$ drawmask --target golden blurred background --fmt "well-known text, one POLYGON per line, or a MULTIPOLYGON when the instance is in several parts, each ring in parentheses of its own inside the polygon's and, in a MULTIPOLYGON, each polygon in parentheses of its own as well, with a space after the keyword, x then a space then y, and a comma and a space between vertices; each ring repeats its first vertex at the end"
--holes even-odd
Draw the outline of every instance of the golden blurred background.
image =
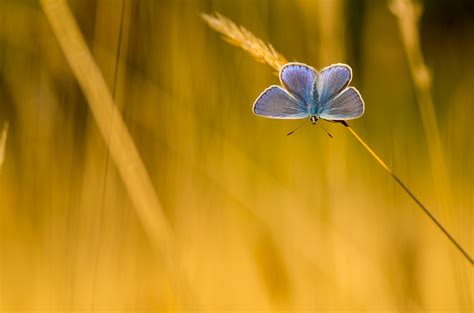
POLYGON ((370 312, 473 312, 474 268, 341 125, 324 122, 334 140, 315 127, 305 127, 287 138, 286 134, 300 122, 263 119, 252 114, 251 105, 262 90, 279 81, 273 70, 222 40, 200 17, 200 13, 218 11, 269 43, 290 60, 296 60, 320 68, 341 61, 353 66, 353 84, 362 92, 366 105, 366 115, 350 124, 426 204, 470 254, 474 254, 474 157, 474 134, 471 123, 474 112, 474 1, 427 0, 413 4, 409 1, 353 0, 72 0, 66 1, 0 0, 0 130, 8 123, 0 181, 0 311, 277 311, 370 312), (106 96, 93 92, 102 86, 94 72, 71 72, 71 59, 85 56, 76 45, 60 45, 68 40, 66 28, 54 23, 61 5, 69 7, 89 48, 124 121, 98 111, 108 103, 106 96), (121 124, 123 134, 131 134, 132 142, 114 132, 121 124))

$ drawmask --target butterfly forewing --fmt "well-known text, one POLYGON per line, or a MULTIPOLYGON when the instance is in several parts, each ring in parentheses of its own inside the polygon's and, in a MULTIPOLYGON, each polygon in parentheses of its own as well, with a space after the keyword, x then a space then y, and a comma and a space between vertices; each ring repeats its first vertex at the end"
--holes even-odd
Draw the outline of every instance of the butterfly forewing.
POLYGON ((284 119, 298 119, 307 117, 308 113, 303 103, 298 99, 292 96, 285 90, 278 86, 271 86, 264 91, 257 99, 254 104, 253 110, 255 114, 269 118, 284 119))
POLYGON ((317 91, 318 91, 318 97, 320 105, 323 106, 326 102, 335 97, 345 89, 349 84, 351 80, 352 74, 351 68, 347 65, 343 64, 336 64, 325 68, 321 71, 319 79, 317 91))
POLYGON ((291 63, 284 65, 280 72, 280 79, 283 86, 295 97, 303 103, 307 103, 312 101, 312 95, 311 93, 313 85, 317 75, 314 69, 304 64, 298 63, 291 63))
POLYGON ((365 109, 364 104, 359 92, 353 87, 349 87, 337 96, 325 103, 319 116, 324 119, 329 120, 347 120, 357 118, 363 115, 365 109))

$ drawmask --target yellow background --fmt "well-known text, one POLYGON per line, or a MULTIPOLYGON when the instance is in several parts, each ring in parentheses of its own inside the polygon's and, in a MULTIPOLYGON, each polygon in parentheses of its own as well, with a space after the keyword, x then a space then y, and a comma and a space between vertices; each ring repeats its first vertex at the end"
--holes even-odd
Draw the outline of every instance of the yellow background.
POLYGON ((145 232, 81 90, 39 4, 34 1, 1 0, 0 5, 0 125, 9 121, 5 160, 0 177, 0 310, 115 311, 293 311, 304 310, 342 312, 472 312, 474 292, 473 268, 342 125, 322 122, 335 138, 331 139, 315 126, 307 126, 288 138, 286 133, 299 125, 299 121, 268 120, 251 114, 251 105, 262 90, 279 81, 271 67, 257 62, 240 49, 227 44, 201 20, 199 13, 218 11, 270 43, 289 60, 307 63, 319 69, 337 61, 350 64, 354 72, 353 85, 359 89, 366 103, 366 115, 350 124, 386 161, 472 255, 474 251, 473 153, 474 17, 472 2, 429 1, 420 24, 421 47, 432 76, 431 92, 449 181, 437 182, 429 153, 429 135, 423 126, 415 89, 397 20, 386 1, 300 0, 177 0, 106 0, 68 1, 72 11, 117 104, 149 174, 173 234, 173 247, 160 247, 145 232), (452 207, 441 207, 442 198, 452 198, 452 207), (434 189, 437 183, 446 187, 441 194, 434 189))

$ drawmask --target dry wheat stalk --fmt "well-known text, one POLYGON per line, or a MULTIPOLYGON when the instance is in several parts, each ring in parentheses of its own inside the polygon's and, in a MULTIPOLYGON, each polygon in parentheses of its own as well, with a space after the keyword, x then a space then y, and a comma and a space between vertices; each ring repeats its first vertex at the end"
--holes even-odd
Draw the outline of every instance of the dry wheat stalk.
POLYGON ((288 62, 285 57, 276 51, 271 44, 266 43, 254 35, 252 33, 242 26, 237 25, 229 19, 217 12, 213 15, 202 13, 201 16, 211 28, 222 34, 224 39, 231 44, 239 47, 246 51, 258 61, 264 63, 266 63, 279 72, 282 66, 288 62))

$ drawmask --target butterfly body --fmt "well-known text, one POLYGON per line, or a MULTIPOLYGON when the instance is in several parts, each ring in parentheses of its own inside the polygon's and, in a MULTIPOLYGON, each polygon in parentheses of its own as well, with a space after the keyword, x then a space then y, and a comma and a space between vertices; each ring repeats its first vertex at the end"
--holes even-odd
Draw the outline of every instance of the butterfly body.
POLYGON ((352 69, 346 64, 335 64, 325 68, 318 73, 315 69, 305 64, 299 63, 288 63, 282 67, 279 75, 282 87, 274 85, 263 91, 254 103, 253 112, 258 115, 269 118, 282 119, 299 119, 309 117, 314 125, 319 118, 332 121, 340 121, 353 119, 361 116, 364 112, 364 103, 358 91, 353 87, 348 87, 352 76, 352 69))

